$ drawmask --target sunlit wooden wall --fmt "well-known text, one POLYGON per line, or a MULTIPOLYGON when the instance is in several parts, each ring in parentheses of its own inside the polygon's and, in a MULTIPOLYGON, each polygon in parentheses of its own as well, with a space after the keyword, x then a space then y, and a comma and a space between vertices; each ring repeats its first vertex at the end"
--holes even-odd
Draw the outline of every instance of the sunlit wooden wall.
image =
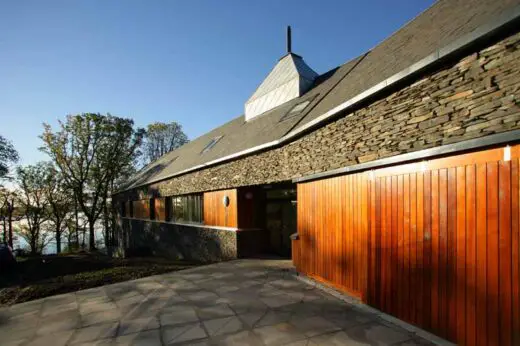
POLYGON ((154 212, 155 220, 160 221, 166 221, 167 213, 166 197, 161 197, 163 198, 155 198, 153 204, 154 202, 154 212))
POLYGON ((150 217, 150 200, 148 199, 144 199, 146 200, 141 200, 133 201, 133 216, 134 218, 143 219, 149 219, 150 217))
POLYGON ((295 266, 301 271, 359 296, 367 303, 381 310, 460 344, 471 345, 520 345, 520 261, 519 227, 520 221, 519 198, 519 146, 511 147, 511 160, 504 161, 504 148, 416 163, 305 183, 298 184, 298 231, 301 238, 293 242, 295 266))
POLYGON ((356 296, 361 296, 365 288, 366 283, 368 251, 367 202, 367 180, 365 174, 358 174, 327 179, 298 185, 297 197, 298 201, 298 231, 300 239, 292 245, 296 252, 301 247, 296 265, 299 270, 319 280, 326 281, 356 296))
POLYGON ((204 221, 205 225, 231 227, 237 227, 237 189, 230 189, 228 190, 222 190, 209 192, 205 192, 203 197, 204 209, 204 221), (224 205, 223 200, 224 196, 228 196, 230 202, 227 207, 224 205))

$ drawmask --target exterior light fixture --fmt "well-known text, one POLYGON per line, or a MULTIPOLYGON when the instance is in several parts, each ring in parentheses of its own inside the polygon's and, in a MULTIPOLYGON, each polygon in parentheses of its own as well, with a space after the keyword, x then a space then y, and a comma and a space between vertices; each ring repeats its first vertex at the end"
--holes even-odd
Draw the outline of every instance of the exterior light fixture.
POLYGON ((510 161, 511 159, 511 148, 508 144, 504 149, 504 154, 503 161, 510 161))

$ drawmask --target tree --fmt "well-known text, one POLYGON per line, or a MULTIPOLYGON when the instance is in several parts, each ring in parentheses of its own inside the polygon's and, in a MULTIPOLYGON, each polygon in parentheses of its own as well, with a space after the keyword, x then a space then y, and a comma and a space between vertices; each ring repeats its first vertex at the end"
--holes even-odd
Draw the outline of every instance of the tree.
POLYGON ((3 222, 3 242, 8 244, 13 248, 13 228, 12 221, 20 219, 17 217, 15 208, 17 205, 17 195, 15 191, 10 190, 0 186, 0 212, 3 222))
POLYGON ((183 131, 181 125, 174 121, 167 123, 157 122, 148 125, 146 131, 143 151, 144 155, 144 163, 148 164, 156 160, 163 155, 179 147, 188 142, 187 136, 183 131))
POLYGON ((134 129, 133 120, 113 116, 90 113, 86 113, 78 115, 68 115, 66 122, 60 122, 60 129, 54 133, 49 124, 44 124, 44 132, 42 136, 44 143, 42 150, 50 156, 62 174, 64 179, 73 192, 74 197, 80 210, 88 220, 89 234, 89 246, 91 250, 95 250, 95 225, 105 208, 112 183, 126 170, 136 162, 144 133, 143 129, 134 129))
POLYGON ((20 211, 23 215, 26 223, 18 227, 18 233, 29 243, 31 254, 36 254, 42 251, 48 238, 46 230, 42 229, 42 225, 48 220, 48 214, 49 206, 48 201, 45 195, 45 181, 47 177, 47 166, 44 162, 33 165, 29 165, 24 167, 18 167, 17 172, 17 180, 20 191, 18 194, 20 206, 20 211))
POLYGON ((18 154, 11 142, 7 140, 7 139, 0 135, 0 179, 6 178, 9 171, 9 165, 17 162, 19 158, 18 154))
POLYGON ((15 228, 15 232, 22 238, 26 241, 29 247, 29 251, 32 255, 41 254, 44 250, 46 246, 50 243, 52 239, 52 235, 50 231, 44 226, 36 233, 26 224, 18 224, 15 228))
POLYGON ((68 213, 69 215, 73 210, 73 198, 71 192, 62 176, 61 172, 56 169, 51 163, 46 163, 47 171, 44 183, 44 193, 49 205, 48 217, 54 227, 54 232, 56 244, 56 251, 59 255, 61 251, 62 234, 66 226, 65 224, 68 213))

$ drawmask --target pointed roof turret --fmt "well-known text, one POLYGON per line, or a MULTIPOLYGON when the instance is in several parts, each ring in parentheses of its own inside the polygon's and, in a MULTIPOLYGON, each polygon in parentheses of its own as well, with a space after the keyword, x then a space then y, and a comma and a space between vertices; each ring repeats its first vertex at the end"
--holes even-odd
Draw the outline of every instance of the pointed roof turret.
POLYGON ((287 54, 283 56, 245 104, 245 119, 248 121, 259 115, 284 103, 302 95, 311 88, 318 74, 305 63, 302 57, 291 52, 291 30, 290 26, 287 28, 287 54))

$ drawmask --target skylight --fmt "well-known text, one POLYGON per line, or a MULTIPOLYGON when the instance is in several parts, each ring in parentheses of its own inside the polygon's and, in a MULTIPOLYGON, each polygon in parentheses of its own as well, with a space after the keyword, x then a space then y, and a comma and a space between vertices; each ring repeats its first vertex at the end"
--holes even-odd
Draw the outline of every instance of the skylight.
POLYGON ((222 135, 220 136, 214 137, 204 148, 201 152, 201 154, 203 154, 207 152, 213 148, 216 144, 223 136, 222 135))
POLYGON ((310 102, 311 101, 307 100, 294 106, 289 112, 289 114, 298 113, 304 110, 305 108, 310 102))
POLYGON ((281 121, 285 120, 294 116, 302 112, 308 105, 311 101, 309 100, 307 100, 297 104, 283 116, 280 120, 281 121))

